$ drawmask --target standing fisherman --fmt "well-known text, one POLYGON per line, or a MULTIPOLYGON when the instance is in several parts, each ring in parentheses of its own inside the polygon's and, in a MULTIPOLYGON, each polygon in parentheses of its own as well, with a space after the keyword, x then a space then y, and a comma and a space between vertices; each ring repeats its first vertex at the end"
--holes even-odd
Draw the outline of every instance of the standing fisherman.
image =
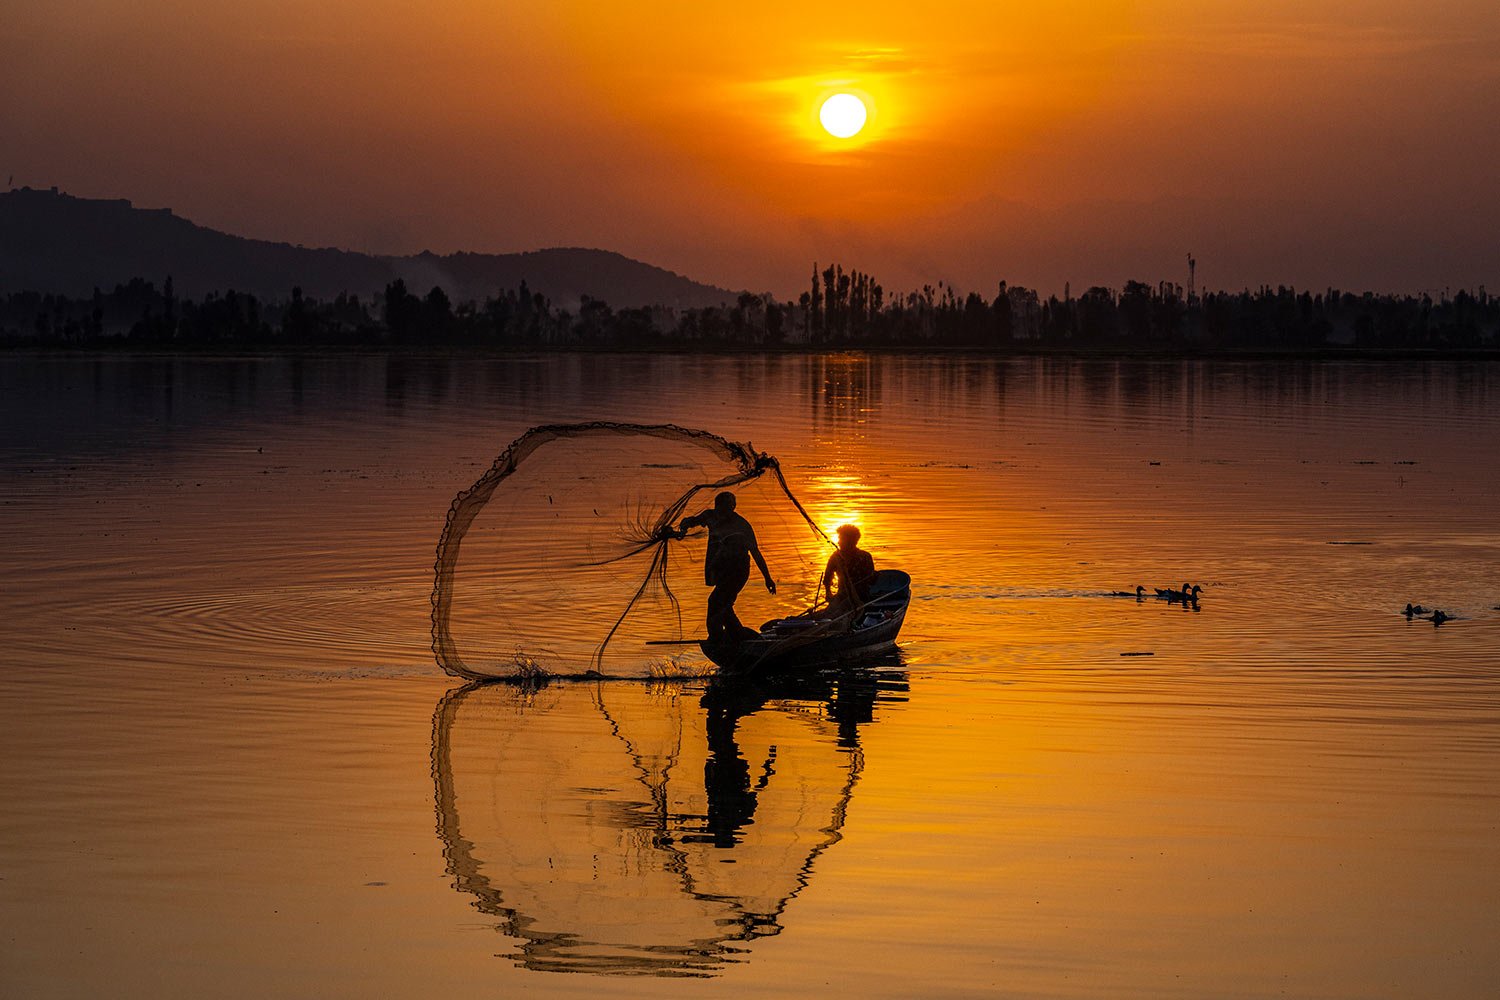
POLYGON ((704 567, 705 584, 714 588, 708 597, 707 617, 708 642, 738 641, 748 631, 735 614, 734 603, 748 580, 751 557, 762 574, 767 590, 772 594, 776 594, 776 586, 758 546, 753 528, 745 518, 735 512, 736 496, 725 490, 716 496, 714 506, 679 522, 677 537, 682 538, 690 527, 706 526, 709 530, 704 567))

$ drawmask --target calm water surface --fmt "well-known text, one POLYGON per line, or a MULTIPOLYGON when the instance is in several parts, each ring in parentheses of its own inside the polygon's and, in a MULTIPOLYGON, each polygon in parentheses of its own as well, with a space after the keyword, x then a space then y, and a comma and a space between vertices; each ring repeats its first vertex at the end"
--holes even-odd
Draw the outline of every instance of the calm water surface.
MULTIPOLYGON (((1493 456, 1500 452, 1500 367, 1465 364, 996 362, 974 359, 553 357, 508 359, 8 357, 0 358, 0 793, 0 995, 21 997, 630 995, 1117 996, 1483 997, 1500 993, 1500 509, 1493 456), (900 654, 869 669, 777 686, 722 689, 697 679, 464 687, 434 666, 427 631, 433 548, 450 500, 531 425, 594 419, 700 426, 773 452, 820 524, 858 517, 878 564, 907 568, 916 583, 900 654), (1204 585, 1200 610, 1099 595, 1187 581, 1204 585), (1440 628, 1398 614, 1409 600, 1459 616, 1440 628)), ((793 609, 753 587, 740 601, 747 620, 793 609)))

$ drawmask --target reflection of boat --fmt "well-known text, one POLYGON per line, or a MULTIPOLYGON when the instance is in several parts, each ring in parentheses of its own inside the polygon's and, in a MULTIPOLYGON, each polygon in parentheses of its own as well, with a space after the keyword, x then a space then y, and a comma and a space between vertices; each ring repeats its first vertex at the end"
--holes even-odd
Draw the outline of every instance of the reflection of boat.
POLYGON ((765 623, 759 632, 738 642, 701 643, 704 654, 727 673, 767 673, 789 668, 864 658, 892 651, 911 597, 910 576, 901 570, 879 570, 871 584, 871 599, 856 611, 830 615, 827 608, 765 623))
POLYGON ((857 728, 872 718, 875 701, 904 686, 904 675, 861 671, 831 678, 798 678, 794 686, 717 682, 693 692, 679 685, 553 683, 531 693, 510 685, 472 685, 444 696, 434 717, 433 760, 438 827, 453 884, 518 942, 513 958, 530 969, 608 974, 705 975, 743 954, 746 942, 781 932, 780 915, 809 879, 817 856, 840 839, 849 799, 863 764, 857 728))

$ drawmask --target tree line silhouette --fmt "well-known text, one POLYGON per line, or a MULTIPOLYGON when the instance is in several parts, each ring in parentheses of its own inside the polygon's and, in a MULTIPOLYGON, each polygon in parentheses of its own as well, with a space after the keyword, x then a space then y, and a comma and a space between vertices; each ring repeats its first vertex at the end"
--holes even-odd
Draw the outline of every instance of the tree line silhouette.
POLYGON ((719 307, 676 309, 663 306, 617 310, 586 295, 569 309, 521 285, 477 302, 453 303, 439 286, 419 296, 397 279, 379 297, 310 298, 295 287, 286 300, 268 301, 232 290, 195 299, 177 297, 170 276, 161 287, 139 278, 83 299, 21 291, 0 297, 0 340, 11 346, 210 348, 470 346, 506 350, 589 349, 957 349, 1005 352, 1088 351, 1107 353, 1306 352, 1364 349, 1500 349, 1500 300, 1484 291, 1412 295, 1299 291, 1286 287, 1186 295, 1179 284, 1127 281, 1121 290, 1094 286, 1075 297, 1067 287, 1061 299, 1001 281, 992 296, 959 293, 946 283, 888 296, 881 284, 862 271, 814 265, 809 286, 794 302, 745 293, 719 307))

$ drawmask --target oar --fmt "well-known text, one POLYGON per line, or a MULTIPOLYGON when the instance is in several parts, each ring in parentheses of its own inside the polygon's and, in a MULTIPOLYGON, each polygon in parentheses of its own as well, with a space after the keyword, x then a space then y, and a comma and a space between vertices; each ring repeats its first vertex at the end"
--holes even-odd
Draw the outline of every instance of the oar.
POLYGON ((696 645, 710 641, 707 639, 681 639, 679 640, 649 640, 644 643, 647 645, 696 645))

